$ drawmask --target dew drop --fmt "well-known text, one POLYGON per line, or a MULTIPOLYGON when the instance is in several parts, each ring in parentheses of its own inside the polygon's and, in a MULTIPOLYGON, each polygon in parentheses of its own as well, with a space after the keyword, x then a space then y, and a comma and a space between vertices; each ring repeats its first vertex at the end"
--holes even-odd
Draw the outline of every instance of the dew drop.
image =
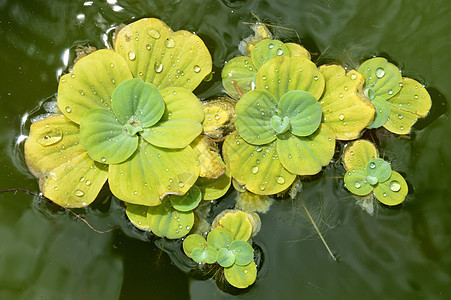
POLYGON ((88 186, 92 185, 91 184, 91 182, 92 181, 88 180, 84 183, 88 186))
POLYGON ((256 146, 255 151, 257 152, 261 152, 262 150, 262 146, 256 146))
POLYGON ((402 114, 398 114, 398 119, 402 119, 403 117, 403 115, 402 114))
POLYGON ((154 67, 155 72, 160 73, 162 72, 163 68, 163 64, 159 63, 160 62, 155 62, 154 67))
POLYGON ((84 196, 84 192, 80 190, 76 190, 75 193, 75 194, 77 197, 81 197, 84 196))
POLYGON ((401 187, 401 185, 398 181, 394 180, 392 182, 391 180, 389 187, 391 191, 396 192, 400 191, 401 187))
POLYGON ((313 79, 316 81, 319 79, 318 76, 314 76, 313 79))
POLYGON ((283 50, 279 48, 276 52, 277 55, 280 56, 284 54, 284 51, 283 50))
POLYGON ((179 187, 182 188, 184 187, 184 183, 183 182, 179 182, 179 187))
POLYGON ((270 44, 268 45, 269 49, 273 49, 274 48, 274 44, 270 44))
POLYGON ((175 43, 173 39, 172 38, 168 38, 165 42, 166 47, 169 48, 173 48, 175 45, 175 43))
POLYGON ((193 68, 193 69, 195 73, 199 73, 201 71, 201 67, 199 65, 195 65, 193 68))
POLYGON ((355 182, 354 187, 358 189, 362 186, 361 185, 359 182, 355 182))
POLYGON ((65 109, 66 112, 69 113, 72 111, 70 107, 68 106, 66 106, 65 109))
POLYGON ((258 166, 254 166, 253 168, 252 166, 251 173, 253 174, 257 174, 259 170, 258 166))
POLYGON ((342 120, 340 121, 344 120, 345 117, 344 114, 339 114, 339 120, 342 120))
POLYGON ((106 162, 106 158, 104 157, 102 157, 101 159, 101 163, 102 161, 103 163, 106 162))
POLYGON ((151 50, 151 45, 149 44, 147 44, 146 47, 147 50, 151 50))
POLYGON ((279 176, 276 180, 278 184, 284 184, 285 182, 285 181, 284 177, 279 176))
POLYGON ((39 136, 37 140, 39 144, 43 146, 47 146, 52 145, 58 142, 62 139, 63 135, 62 129, 58 128, 54 128, 52 129, 47 130, 39 136))
POLYGON ((393 90, 390 89, 388 92, 389 95, 392 95, 393 94, 393 90))
POLYGON ((80 179, 80 182, 84 182, 85 180, 84 176, 83 178, 82 176, 80 179))
POLYGON ((373 162, 370 163, 370 168, 373 169, 376 167, 376 164, 373 162))
POLYGON ((354 74, 353 74, 350 76, 351 80, 354 80, 358 77, 354 74))
POLYGON ((377 78, 383 78, 385 74, 385 70, 382 68, 380 67, 376 69, 375 72, 377 78))
POLYGON ((414 98, 417 99, 420 97, 418 95, 414 95, 414 98))
POLYGON ((82 90, 79 90, 80 95, 84 96, 85 94, 86 93, 82 90))
POLYGON ((159 39, 161 35, 160 34, 156 29, 150 29, 148 32, 149 36, 150 36, 155 39, 159 39))
POLYGON ((259 188, 262 192, 263 191, 266 189, 266 186, 262 184, 262 185, 259 186, 259 188))
POLYGON ((134 59, 135 61, 136 55, 134 51, 133 51, 129 51, 128 56, 129 60, 133 61, 134 59))

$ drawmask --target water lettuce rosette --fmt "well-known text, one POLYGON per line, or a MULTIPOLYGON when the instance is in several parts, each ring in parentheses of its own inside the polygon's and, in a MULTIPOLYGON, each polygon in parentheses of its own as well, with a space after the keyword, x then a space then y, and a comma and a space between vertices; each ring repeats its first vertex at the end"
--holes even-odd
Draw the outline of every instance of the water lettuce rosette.
POLYGON ((257 194, 275 194, 289 187, 297 175, 313 175, 319 172, 323 166, 327 165, 334 153, 335 139, 350 140, 359 137, 361 133, 374 119, 374 106, 364 97, 362 88, 364 80, 364 76, 356 71, 346 72, 342 66, 322 66, 318 69, 310 59, 309 52, 299 45, 267 39, 260 42, 252 48, 250 57, 245 56, 234 58, 227 63, 222 74, 224 89, 233 97, 237 98, 241 97, 236 106, 236 131, 224 143, 224 156, 226 163, 230 165, 232 176, 250 191, 257 194))
POLYGON ((25 144, 25 155, 27 164, 32 173, 40 179, 40 188, 43 195, 60 205, 68 207, 84 207, 94 200, 107 179, 112 193, 120 199, 130 203, 150 206, 159 205, 167 194, 184 195, 197 180, 200 172, 198 154, 189 144, 201 133, 204 114, 200 102, 192 92, 211 71, 211 57, 203 41, 196 35, 186 31, 173 32, 163 21, 151 18, 137 21, 126 26, 119 31, 114 41, 114 50, 105 49, 97 51, 77 61, 70 73, 62 76, 59 83, 57 104, 62 113, 31 125, 29 137, 25 144))

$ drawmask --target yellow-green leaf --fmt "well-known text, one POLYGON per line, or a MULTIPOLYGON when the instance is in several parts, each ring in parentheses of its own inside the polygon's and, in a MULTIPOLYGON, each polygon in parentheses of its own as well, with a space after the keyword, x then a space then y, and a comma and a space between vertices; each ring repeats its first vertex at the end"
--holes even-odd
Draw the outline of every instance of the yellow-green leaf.
POLYGON ((256 81, 256 89, 264 89, 268 91, 272 94, 279 100, 285 92, 292 90, 301 90, 309 92, 314 95, 316 99, 319 99, 323 92, 325 83, 324 77, 319 71, 315 64, 308 59, 300 57, 291 57, 283 56, 271 60, 260 68, 257 74, 256 81))
POLYGON ((141 140, 137 150, 128 160, 119 164, 110 165, 109 170, 109 183, 112 193, 121 200, 132 203, 149 206, 154 206, 160 204, 161 200, 166 195, 170 194, 181 195, 185 194, 198 178, 200 170, 200 166, 196 154, 193 149, 189 146, 184 149, 179 149, 175 150, 156 147, 146 142, 141 140))
POLYGON ((227 62, 223 69, 221 74, 222 78, 222 83, 225 89, 230 96, 238 100, 241 96, 240 93, 244 94, 251 90, 255 84, 255 77, 257 73, 257 70, 253 64, 251 58, 246 56, 239 56, 241 57, 236 57, 227 62))
POLYGON ((408 192, 408 186, 405 180, 398 172, 392 171, 391 176, 388 180, 375 186, 373 191, 377 199, 381 202, 386 205, 392 206, 397 205, 403 202, 408 192))
POLYGON ((39 180, 40 189, 44 196, 61 206, 73 208, 86 206, 93 202, 106 181, 107 177, 107 166, 93 161, 82 147, 79 141, 79 126, 62 115, 56 115, 40 122, 32 124, 30 130, 30 134, 25 143, 25 157, 27 165, 30 170, 39 180))
POLYGON ((212 226, 214 228, 218 227, 227 229, 232 235, 235 240, 239 240, 248 241, 252 234, 253 228, 252 223, 248 215, 244 212, 240 210, 228 210, 218 216, 212 226))
POLYGON ((192 227, 194 222, 194 214, 192 211, 186 212, 182 212, 175 209, 170 205, 169 201, 164 201, 163 203, 157 206, 149 207, 147 215, 148 223, 150 228, 154 234, 160 237, 165 237, 169 239, 177 239, 182 237, 188 234, 192 227))
POLYGON ((346 170, 349 170, 359 168, 365 168, 371 159, 378 158, 378 152, 374 144, 369 141, 365 140, 358 140, 347 144, 344 149, 342 161, 344 166, 346 170))
POLYGON ((150 231, 150 227, 147 216, 148 209, 149 207, 148 206, 138 205, 130 203, 126 203, 126 214, 129 219, 134 226, 142 230, 145 230, 150 231))
POLYGON ((196 185, 201 189, 204 201, 214 200, 218 199, 226 194, 231 184, 231 174, 229 169, 226 165, 226 171, 220 177, 213 179, 203 177, 199 177, 197 181, 196 180, 196 185))
POLYGON ((212 66, 211 56, 203 41, 196 35, 184 30, 173 32, 165 23, 160 20, 152 18, 144 18, 128 25, 121 29, 115 39, 114 43, 114 47, 117 52, 124 57, 134 77, 142 79, 155 85, 160 89, 167 87, 184 87, 190 90, 194 90, 206 76, 211 72, 212 66))
POLYGON ((237 288, 246 288, 254 283, 256 279, 257 273, 257 269, 254 260, 245 266, 240 266, 236 264, 230 267, 224 269, 224 274, 228 282, 233 286, 237 288))
POLYGON ((188 257, 192 258, 191 254, 193 250, 197 248, 204 249, 208 247, 208 244, 204 237, 198 234, 190 234, 184 239, 183 244, 183 249, 185 253, 188 257))
POLYGON ((300 45, 295 43, 285 43, 285 46, 288 48, 289 52, 290 55, 288 56, 294 57, 296 56, 308 59, 310 60, 311 58, 309 51, 300 45))
POLYGON ((223 146, 223 150, 224 160, 229 167, 232 175, 239 183, 246 185, 246 189, 256 194, 263 195, 277 194, 287 189, 293 182, 296 176, 285 169, 282 165, 276 150, 276 141, 264 146, 255 146, 247 143, 235 132, 227 137, 223 146))
POLYGON ((267 62, 273 58, 276 58, 282 56, 288 56, 290 53, 288 49, 283 42, 278 40, 264 39, 254 46, 251 51, 251 56, 254 66, 258 69, 267 62))
POLYGON ((419 117, 425 117, 428 113, 432 104, 430 96, 425 88, 418 82, 412 79, 407 78, 403 78, 401 91, 395 96, 387 101, 390 107, 390 116, 384 126, 387 130, 397 134, 406 134, 410 132, 412 125, 416 122, 419 117))
POLYGON ((336 65, 322 66, 319 69, 324 76, 325 80, 325 90, 320 100, 323 113, 323 122, 327 125, 334 131, 335 135, 338 140, 350 140, 358 138, 366 127, 371 124, 374 118, 375 108, 372 103, 362 96, 362 87, 365 79, 363 75, 356 71, 352 70, 347 73, 343 67, 336 65))
POLYGON ((321 171, 322 167, 328 164, 334 155, 335 143, 334 132, 329 129, 327 125, 321 124, 317 131, 308 137, 299 137, 288 133, 278 136, 277 143, 277 150, 281 164, 290 172, 299 175, 314 175, 321 171))
POLYGON ((126 80, 133 77, 124 59, 118 54, 111 50, 104 49, 99 50, 80 59, 74 66, 72 72, 61 77, 58 88, 58 97, 57 102, 59 108, 67 118, 78 124, 85 113, 91 109, 99 108, 106 109, 111 109, 112 94, 117 85, 126 80))

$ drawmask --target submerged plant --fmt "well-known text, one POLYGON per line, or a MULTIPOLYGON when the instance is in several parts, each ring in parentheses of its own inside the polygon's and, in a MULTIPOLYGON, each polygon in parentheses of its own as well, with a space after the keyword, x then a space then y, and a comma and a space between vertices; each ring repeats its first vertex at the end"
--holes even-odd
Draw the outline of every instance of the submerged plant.
POLYGON ((347 171, 344 177, 346 188, 354 194, 360 196, 366 196, 373 192, 377 200, 386 205, 392 206, 397 205, 403 202, 408 192, 408 187, 406 181, 398 172, 392 171, 390 164, 382 159, 377 157, 377 152, 373 144, 366 141, 358 141, 346 148, 344 158, 344 164, 347 171))
POLYGON ((418 118, 426 116, 431 108, 431 99, 426 89, 418 82, 409 78, 403 78, 399 69, 394 65, 381 57, 376 57, 366 61, 359 67, 358 71, 364 75, 366 80, 364 87, 365 96, 376 106, 376 116, 372 124, 367 128, 377 128, 382 126, 393 133, 400 134, 406 134, 410 132, 411 128, 418 118))
POLYGON ((151 206, 158 205, 165 196, 171 194, 184 195, 196 181, 200 172, 198 155, 189 144, 202 132, 201 123, 204 117, 202 106, 192 91, 211 70, 211 57, 200 37, 186 31, 173 32, 165 23, 156 19, 143 19, 126 26, 120 30, 114 41, 114 50, 99 50, 80 59, 74 66, 72 72, 61 77, 59 86, 57 103, 63 115, 54 116, 31 126, 30 135, 25 144, 25 155, 28 167, 40 181, 40 188, 44 196, 61 205, 69 207, 82 207, 90 204, 95 198, 107 179, 111 190, 119 199, 135 204, 151 206))

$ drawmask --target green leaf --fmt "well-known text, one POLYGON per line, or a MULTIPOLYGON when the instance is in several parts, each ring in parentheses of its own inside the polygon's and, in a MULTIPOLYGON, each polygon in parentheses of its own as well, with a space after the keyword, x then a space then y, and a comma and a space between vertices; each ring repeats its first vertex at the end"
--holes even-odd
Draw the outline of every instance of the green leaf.
POLYGON ((351 170, 345 173, 344 180, 347 189, 354 194, 359 196, 363 196, 368 194, 373 190, 373 186, 368 183, 366 170, 362 168, 357 168, 351 170))
POLYGON ((253 226, 252 222, 249 217, 246 213, 240 210, 230 210, 232 211, 227 211, 222 214, 214 225, 215 227, 224 228, 232 234, 234 240, 239 240, 248 241, 252 234, 253 230, 253 226))
POLYGON ((211 56, 203 41, 196 35, 184 30, 173 32, 165 23, 160 20, 152 18, 144 18, 130 24, 121 29, 114 40, 114 49, 124 58, 135 78, 140 78, 157 86, 160 90, 166 87, 184 87, 190 90, 194 90, 206 76, 211 72, 212 64, 211 56))
POLYGON ((272 142, 276 139, 276 133, 271 124, 271 118, 275 115, 277 115, 277 99, 267 91, 263 90, 253 90, 244 95, 237 104, 235 109, 236 113, 235 125, 238 132, 244 140, 251 144, 262 145, 272 142))
POLYGON ((138 141, 139 137, 128 130, 123 124, 119 123, 114 113, 108 110, 100 109, 94 109, 87 112, 80 121, 80 140, 83 146, 87 151, 90 157, 96 161, 107 164, 114 164, 122 162, 129 158, 136 150, 138 146, 138 141))
POLYGON ((284 57, 275 58, 270 61, 259 69, 256 79, 256 88, 266 90, 279 99, 287 92, 293 90, 299 90, 306 91, 314 95, 315 99, 319 99, 323 92, 325 84, 324 77, 319 71, 314 63, 305 58, 299 57, 284 57))
POLYGON ((277 143, 277 152, 281 163, 290 173, 301 175, 314 175, 321 171, 322 167, 327 165, 333 157, 335 148, 335 143, 334 132, 329 129, 326 125, 321 124, 315 133, 307 137, 298 137, 290 133, 286 133, 278 136, 277 143))
POLYGON ((322 113, 321 106, 316 100, 314 96, 308 92, 296 90, 292 91, 289 91, 282 96, 279 103, 279 116, 284 119, 289 117, 289 124, 291 124, 291 133, 295 135, 303 137, 308 136, 315 132, 320 125, 322 113))
POLYGON ((258 69, 267 62, 273 58, 290 55, 290 51, 288 49, 284 44, 284 43, 278 40, 264 39, 252 48, 251 52, 251 56, 254 66, 258 69))
POLYGON ((217 255, 217 262, 224 268, 232 266, 235 262, 235 258, 236 260, 234 253, 225 248, 222 248, 218 250, 217 255))
POLYGON ((376 96, 371 102, 374 104, 375 108, 375 114, 374 121, 367 128, 371 129, 376 128, 378 128, 384 125, 388 119, 388 118, 390 114, 390 107, 385 99, 379 96, 376 96))
POLYGON ((196 182, 196 186, 198 186, 202 192, 203 200, 207 201, 211 200, 215 200, 220 198, 226 194, 231 184, 231 174, 229 169, 227 166, 225 173, 218 178, 214 179, 199 177, 196 182))
POLYGON ((373 100, 377 95, 387 100, 393 97, 400 91, 402 78, 401 73, 397 67, 382 57, 376 57, 366 61, 359 67, 358 71, 365 76, 364 92, 369 100, 373 100))
POLYGON ((381 202, 386 205, 392 206, 397 205, 403 202, 408 192, 408 186, 404 178, 397 172, 393 171, 390 177, 387 181, 380 183, 374 188, 374 193, 377 199, 381 202))
POLYGON ((275 115, 271 117, 270 122, 272 128, 277 134, 281 134, 291 129, 290 118, 286 116, 282 118, 276 115, 275 115))
POLYGON ((144 139, 155 146, 167 148, 184 148, 190 144, 202 131, 202 127, 201 122, 203 121, 204 115, 201 103, 193 93, 186 89, 182 88, 166 88, 160 92, 166 104, 166 109, 163 116, 157 124, 152 127, 144 129, 144 131, 141 135, 144 139))
POLYGON ((289 56, 293 57, 297 56, 308 59, 310 60, 311 58, 310 52, 300 45, 295 43, 285 43, 284 45, 288 48, 289 52, 289 56))
POLYGON ((323 65, 318 70, 324 75, 325 81, 325 90, 323 95, 321 96, 320 101, 323 113, 323 123, 329 126, 335 133, 337 140, 350 140, 358 138, 366 127, 372 123, 375 111, 374 105, 367 99, 361 96, 362 92, 362 87, 365 79, 363 75, 354 70, 347 72, 342 66, 334 65, 323 65))
POLYGON ((257 269, 255 264, 252 260, 252 262, 245 266, 240 266, 236 264, 228 268, 224 268, 224 274, 228 282, 233 286, 237 288, 241 288, 243 289, 248 287, 254 283, 256 279, 257 273, 257 269))
POLYGON ((234 254, 235 258, 235 264, 242 266, 246 266, 247 265, 252 261, 253 261, 254 255, 254 251, 252 247, 248 242, 241 240, 236 240, 231 243, 229 250, 234 254))
POLYGON ((223 228, 215 228, 209 232, 207 236, 207 240, 208 244, 218 250, 222 248, 228 248, 233 241, 233 237, 231 233, 227 230, 223 228))
POLYGON ((346 170, 349 170, 357 168, 365 168, 371 159, 378 157, 378 152, 374 144, 366 140, 358 140, 347 144, 345 148, 343 153, 343 157, 342 161, 346 170))
POLYGON ((202 194, 200 189, 195 185, 193 185, 189 191, 185 194, 181 196, 174 195, 170 195, 168 196, 172 206, 173 206, 176 210, 185 212, 194 210, 202 200, 202 194))
POLYGON ((204 249, 208 246, 208 244, 204 237, 198 234, 189 234, 183 241, 183 248, 184 252, 188 257, 192 258, 192 251, 197 248, 204 249))
POLYGON ((255 77, 257 73, 257 69, 256 69, 251 61, 250 57, 242 56, 240 57, 236 57, 227 62, 222 71, 222 83, 225 89, 229 95, 233 98, 238 99, 242 97, 237 90, 237 87, 243 95, 252 90, 255 85, 255 77))
POLYGON ((197 262, 204 262, 208 264, 212 264, 216 262, 218 253, 216 249, 210 246, 209 246, 204 249, 198 248, 197 248, 192 251, 192 259, 197 262))
POLYGON ((391 175, 392 171, 391 167, 389 163, 380 158, 376 158, 372 160, 367 164, 366 168, 367 178, 370 184, 374 185, 378 183, 378 182, 381 183, 389 179, 391 175))
POLYGON ((383 126, 390 131, 397 134, 406 134, 410 132, 412 126, 419 117, 425 117, 428 113, 432 105, 431 98, 426 89, 418 82, 412 79, 407 78, 403 78, 401 91, 396 95, 387 101, 390 107, 390 115, 387 122, 383 126))
POLYGON ((37 123, 33 123, 30 128, 30 133, 25 143, 24 149, 26 162, 29 169, 35 177, 39 178, 39 183, 40 189, 44 196, 61 206, 71 208, 84 207, 90 204, 94 201, 107 179, 108 171, 108 166, 93 161, 80 143, 79 136, 79 126, 71 121, 63 115, 55 115, 37 123))
POLYGON ((160 237, 165 237, 169 239, 177 239, 182 237, 188 234, 192 227, 194 223, 194 215, 192 211, 186 212, 182 212, 175 209, 170 205, 169 201, 164 201, 163 203, 157 206, 149 207, 147 216, 150 229, 151 229, 154 234, 160 237))
POLYGON ((235 132, 227 137, 223 145, 223 150, 224 160, 229 167, 232 175, 240 184, 246 185, 246 189, 256 194, 265 195, 277 194, 285 190, 294 182, 296 175, 289 172, 281 164, 281 160, 279 160, 279 155, 276 150, 276 141, 264 146, 255 146, 247 143, 241 138, 235 132))
POLYGON ((146 230, 149 231, 150 227, 147 216, 148 210, 148 206, 139 205, 128 203, 126 205, 126 214, 129 219, 134 226, 142 230, 146 230))
POLYGON ((141 79, 134 78, 123 82, 114 90, 112 102, 113 111, 121 124, 137 124, 144 128, 149 127, 157 123, 161 118, 165 110, 165 104, 161 95, 156 87, 152 84, 143 82, 141 79))
POLYGON ((200 168, 195 151, 190 147, 178 150, 172 150, 156 147, 144 141, 141 141, 136 152, 127 160, 122 163, 109 166, 109 179, 110 189, 115 196, 124 201, 132 203, 150 206, 158 205, 163 197, 169 194, 181 195, 185 194, 196 181, 200 171, 200 168))
POLYGON ((58 106, 65 116, 74 122, 78 124, 85 113, 92 109, 111 109, 112 96, 115 89, 120 83, 133 77, 124 59, 114 51, 105 49, 99 50, 80 59, 74 66, 72 72, 61 77, 58 88, 58 106))

